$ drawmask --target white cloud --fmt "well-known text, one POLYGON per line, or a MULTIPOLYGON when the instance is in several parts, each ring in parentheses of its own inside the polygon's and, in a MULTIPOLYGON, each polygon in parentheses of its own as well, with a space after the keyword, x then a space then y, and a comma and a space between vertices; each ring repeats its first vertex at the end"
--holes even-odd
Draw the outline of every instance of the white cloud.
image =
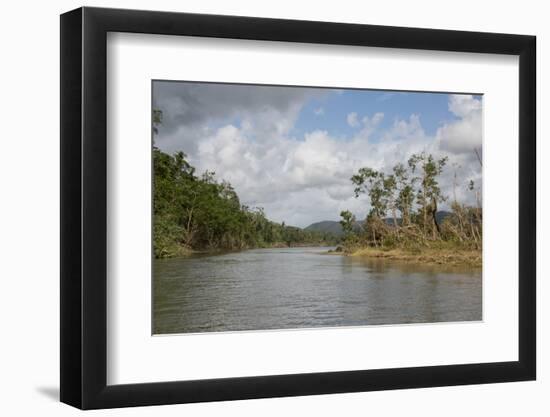
POLYGON ((362 126, 361 130, 356 134, 356 138, 360 138, 364 140, 368 140, 371 135, 378 127, 378 126, 383 119, 384 118, 384 114, 380 112, 375 113, 372 117, 365 116, 359 121, 358 115, 355 111, 347 115, 347 122, 349 126, 353 127, 357 127, 362 126))
POLYGON ((440 143, 441 149, 457 154, 462 153, 469 153, 474 154, 474 149, 480 149, 482 145, 482 106, 481 99, 477 99, 469 95, 451 95, 449 101, 449 110, 459 118, 455 121, 444 124, 437 132, 436 137, 440 143))
POLYGON ((457 186, 457 195, 461 200, 472 202, 472 193, 467 190, 466 185, 470 178, 479 183, 481 179, 481 168, 472 158, 471 145, 481 144, 481 102, 473 97, 468 98, 452 96, 449 101, 449 109, 457 116, 456 120, 441 127, 434 136, 427 135, 418 115, 412 114, 406 119, 397 119, 388 128, 380 128, 384 113, 365 116, 360 120, 356 112, 347 116, 347 124, 361 126, 354 137, 344 139, 333 137, 326 131, 314 130, 305 134, 302 141, 292 137, 290 133, 304 102, 297 99, 280 108, 262 107, 242 113, 239 121, 222 123, 215 127, 205 122, 192 130, 181 126, 163 139, 164 143, 176 143, 189 155, 190 161, 200 173, 206 170, 215 171, 218 178, 228 180, 235 188, 243 204, 264 208, 268 217, 275 221, 304 227, 314 222, 324 220, 337 220, 342 210, 349 209, 360 219, 364 218, 369 208, 366 199, 354 199, 350 177, 360 168, 366 166, 387 172, 398 162, 406 162, 412 153, 426 151, 438 157, 450 155, 449 165, 441 179, 441 186, 445 194, 453 196, 453 170, 457 170, 465 181, 457 186), (370 139, 375 131, 377 140, 370 139))
POLYGON ((385 132, 383 136, 385 140, 405 140, 409 141, 413 140, 422 139, 426 137, 426 135, 421 123, 420 117, 416 113, 409 116, 408 120, 396 119, 390 129, 385 132))
POLYGON ((324 113, 324 109, 323 107, 319 107, 319 108, 314 109, 314 113, 316 116, 320 116, 324 115, 325 111, 324 113))
POLYGON ((470 95, 451 95, 450 97, 448 106, 450 111, 457 116, 462 118, 466 117, 474 112, 481 111, 481 99, 476 99, 470 95))
MULTIPOLYGON (((268 216, 275 221, 304 226, 314 222, 328 219, 337 220, 340 212, 345 209, 353 210, 360 219, 366 215, 369 207, 364 199, 355 199, 350 178, 360 167, 369 166, 390 172, 392 166, 407 159, 411 153, 428 149, 434 138, 413 136, 418 133, 417 121, 414 117, 408 121, 396 121, 394 130, 390 130, 384 142, 373 144, 360 135, 347 141, 332 137, 325 131, 318 130, 306 134, 302 141, 284 136, 275 137, 268 141, 256 141, 250 131, 231 125, 221 127, 210 136, 201 141, 196 155, 191 155, 191 162, 199 171, 214 170, 218 176, 231 182, 237 191, 243 203, 252 206, 264 207, 268 216), (403 132, 413 132, 412 140, 401 143, 403 132), (393 131, 397 132, 393 138, 389 136, 393 131)), ((376 125, 381 119, 380 115, 368 120, 366 128, 376 125)))
POLYGON ((347 115, 347 122, 349 126, 354 127, 358 127, 360 123, 359 124, 358 116, 356 112, 352 112, 347 115))
POLYGON ((366 115, 363 119, 363 124, 366 125, 368 124, 372 126, 376 126, 382 121, 384 117, 384 113, 378 112, 376 113, 369 119, 366 115))
POLYGON ((270 140, 274 137, 286 134, 294 125, 300 111, 305 103, 312 98, 319 98, 327 94, 327 90, 272 86, 159 81, 154 81, 153 108, 161 110, 163 114, 162 123, 158 128, 159 133, 155 139, 157 146, 167 151, 183 149, 188 153, 194 153, 198 142, 211 132, 212 125, 235 123, 237 118, 241 126, 258 135, 256 140, 270 140))
POLYGON ((364 116, 362 120, 363 127, 361 131, 358 136, 363 138, 367 140, 378 127, 378 126, 383 119, 384 118, 384 114, 380 112, 376 112, 372 117, 364 116))

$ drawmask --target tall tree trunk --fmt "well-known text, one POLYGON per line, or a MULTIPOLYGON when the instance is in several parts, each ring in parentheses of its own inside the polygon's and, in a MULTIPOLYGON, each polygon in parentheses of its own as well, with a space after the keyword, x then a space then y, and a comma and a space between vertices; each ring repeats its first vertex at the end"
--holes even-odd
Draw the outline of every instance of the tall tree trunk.
POLYGON ((438 224, 436 215, 437 211, 437 201, 434 199, 436 198, 432 198, 431 212, 435 228, 433 236, 435 240, 435 230, 437 230, 438 235, 441 236, 441 232, 439 224, 438 224))
POLYGON ((423 196, 422 205, 423 205, 422 209, 423 213, 423 231, 424 235, 426 235, 427 217, 427 209, 428 209, 426 201, 426 188, 424 184, 423 187, 423 192, 422 190, 423 196))

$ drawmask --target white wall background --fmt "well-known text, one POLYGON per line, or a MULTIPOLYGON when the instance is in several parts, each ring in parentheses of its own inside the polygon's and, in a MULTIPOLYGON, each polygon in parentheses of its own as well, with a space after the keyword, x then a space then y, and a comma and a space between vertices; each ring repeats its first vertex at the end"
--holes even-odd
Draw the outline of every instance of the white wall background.
MULTIPOLYGON (((59 272, 59 14, 82 5, 78 1, 60 0, 54 4, 46 2, 9 2, 3 5, 1 22, 0 113, 2 120, 2 150, 0 154, 0 187, 2 198, 0 206, 0 315, 2 335, 0 346, 0 409, 3 415, 76 415, 78 411, 58 402, 59 272)), ((350 0, 327 3, 286 0, 263 2, 248 0, 207 0, 183 2, 164 0, 88 1, 85 5, 206 13, 227 14, 436 28, 533 34, 538 36, 538 78, 539 246, 539 325, 539 379, 534 382, 276 399, 98 411, 94 415, 166 416, 170 415, 225 416, 334 415, 370 415, 447 416, 490 415, 509 416, 521 414, 532 416, 548 415, 550 408, 546 393, 550 391, 549 331, 550 302, 544 302, 550 295, 548 279, 550 268, 544 255, 550 248, 550 219, 539 214, 550 210, 550 192, 542 190, 550 177, 550 166, 543 167, 542 163, 550 154, 550 146, 541 139, 549 133, 549 123, 542 118, 550 92, 550 85, 542 73, 548 72, 550 32, 543 3, 535 0, 490 2, 464 0, 459 3, 431 1, 354 2, 350 0)))

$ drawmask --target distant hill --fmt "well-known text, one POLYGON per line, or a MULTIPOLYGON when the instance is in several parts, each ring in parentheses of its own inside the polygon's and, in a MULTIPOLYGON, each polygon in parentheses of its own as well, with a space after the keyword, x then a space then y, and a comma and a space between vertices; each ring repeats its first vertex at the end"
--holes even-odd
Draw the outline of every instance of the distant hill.
MULTIPOLYGON (((325 233, 330 233, 338 237, 342 237, 344 234, 342 227, 339 221, 330 221, 326 220, 328 221, 323 221, 311 224, 303 230, 322 232, 325 233)), ((361 229, 362 221, 356 221, 354 224, 354 231, 360 231, 361 229)))
POLYGON ((338 221, 332 221, 326 220, 328 221, 323 221, 312 224, 303 229, 309 231, 313 231, 327 233, 331 233, 339 237, 343 235, 343 231, 342 227, 338 221))
MULTIPOLYGON (((452 214, 451 212, 445 211, 441 210, 443 211, 438 211, 436 214, 436 219, 439 224, 441 224, 445 218, 452 214)), ((389 217, 388 217, 384 219, 385 223, 389 225, 393 225, 395 223, 394 222, 393 218, 389 217)), ((398 225, 401 225, 402 220, 401 218, 397 218, 396 220, 398 225)))
POLYGON ((446 211, 438 211, 436 214, 436 218, 437 222, 441 224, 442 221, 447 217, 453 213, 446 211))
MULTIPOLYGON (((327 220, 325 221, 317 222, 308 226, 303 230, 322 232, 327 233, 331 233, 339 237, 344 235, 342 227, 338 221, 333 221, 327 220)), ((451 214, 450 212, 446 211, 437 211, 436 216, 438 223, 441 223, 445 218, 451 214)), ((359 231, 362 225, 363 221, 356 221, 353 228, 357 231, 359 231)), ((388 224, 393 225, 393 218, 386 218, 385 221, 388 224)), ((402 219, 398 218, 397 220, 399 224, 402 219)))

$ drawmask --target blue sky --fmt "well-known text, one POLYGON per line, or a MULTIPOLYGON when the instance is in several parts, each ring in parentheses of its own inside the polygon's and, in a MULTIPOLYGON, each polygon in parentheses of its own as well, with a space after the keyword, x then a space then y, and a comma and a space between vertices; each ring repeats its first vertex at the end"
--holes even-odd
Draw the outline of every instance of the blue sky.
POLYGON ((465 94, 430 93, 365 90, 353 90, 191 82, 155 81, 153 85, 153 106, 163 112, 163 121, 155 138, 155 145, 167 152, 184 151, 197 172, 215 171, 217 178, 229 181, 239 194, 242 203, 252 207, 263 207, 270 220, 303 227, 321 220, 338 220, 340 211, 349 209, 361 220, 369 210, 368 201, 355 198, 350 178, 360 167, 369 167, 387 172, 397 163, 406 162, 411 154, 425 151, 437 157, 448 156, 448 167, 441 177, 440 184, 445 195, 457 194, 463 203, 473 203, 473 193, 466 187, 470 179, 481 185, 481 167, 474 153, 482 150, 482 97, 465 94), (455 170, 463 181, 455 186, 452 180, 455 170))
MULTIPOLYGON (((397 120, 405 120, 412 114, 418 115, 426 134, 434 135, 439 127, 458 118, 448 109, 449 94, 443 93, 426 93, 368 90, 327 90, 328 94, 322 97, 309 100, 300 113, 295 126, 291 133, 298 138, 303 138, 304 134, 315 129, 325 130, 334 137, 352 137, 359 128, 350 126, 346 121, 347 115, 355 111, 359 117, 374 114, 378 112, 384 113, 384 118, 379 125, 380 131, 387 129, 397 120)), ((375 134, 371 139, 375 141, 380 138, 375 134)))
MULTIPOLYGON (((435 135, 438 128, 459 118, 450 110, 448 105, 450 94, 446 93, 414 92, 356 89, 318 89, 319 93, 305 101, 289 134, 299 140, 303 140, 306 134, 315 130, 324 130, 336 139, 346 140, 353 137, 361 126, 351 126, 347 121, 347 116, 352 113, 356 113, 359 121, 365 116, 383 113, 384 117, 378 126, 377 132, 370 137, 372 144, 381 139, 380 134, 391 127, 396 121, 406 120, 413 114, 418 116, 423 128, 427 135, 435 135)), ((229 123, 237 125, 241 124, 243 120, 238 113, 224 118, 219 118, 210 122, 210 127, 217 128, 229 123)), ((480 95, 474 95, 474 99, 481 99, 480 95)))

